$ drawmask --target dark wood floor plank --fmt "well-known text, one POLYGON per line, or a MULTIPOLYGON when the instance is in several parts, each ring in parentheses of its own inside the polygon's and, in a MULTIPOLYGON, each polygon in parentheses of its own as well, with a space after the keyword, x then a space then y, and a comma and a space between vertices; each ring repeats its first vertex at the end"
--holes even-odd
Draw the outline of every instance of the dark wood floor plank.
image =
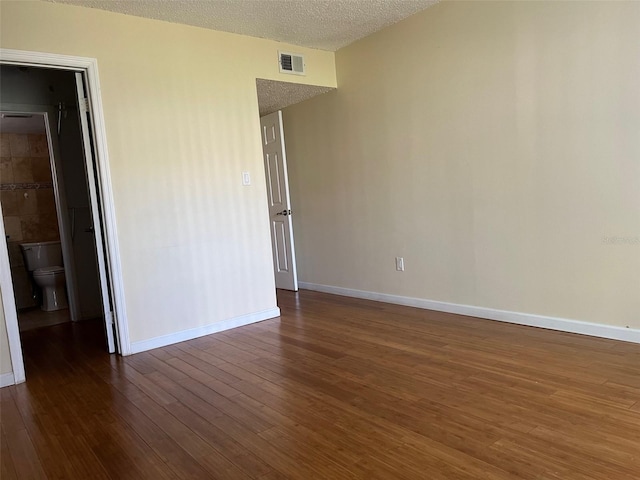
POLYGON ((191 479, 209 479, 211 474, 201 467, 175 440, 152 421, 124 395, 114 392, 114 405, 117 409, 119 417, 137 433, 154 451, 178 478, 191 479))
POLYGON ((249 478, 219 452, 209 445, 188 426, 174 416, 171 412, 174 407, 179 408, 181 403, 177 402, 166 408, 145 395, 139 395, 131 401, 146 417, 154 423, 171 438, 175 440, 192 458, 191 462, 196 462, 201 466, 211 475, 221 478, 249 478))
MULTIPOLYGON (((27 430, 39 454, 44 469, 55 478, 68 478, 80 473, 67 454, 68 445, 63 445, 60 441, 64 436, 63 426, 49 412, 57 407, 51 405, 48 409, 40 407, 36 401, 24 401, 18 389, 13 389, 12 393, 27 430)), ((101 478, 100 472, 96 472, 95 478, 101 478)))
POLYGON ((223 381, 217 379, 216 377, 209 373, 207 367, 200 364, 196 367, 192 364, 180 358, 167 359, 167 363, 177 370, 181 372, 208 387, 220 395, 227 398, 232 399, 235 395, 239 394, 239 392, 223 381))
MULTIPOLYGON (((226 425, 232 420, 225 416, 216 418, 216 424, 212 424, 210 421, 199 415, 189 408, 183 405, 179 405, 171 409, 174 416, 187 425, 202 438, 210 444, 211 448, 219 451, 230 461, 248 476, 253 478, 267 474, 273 470, 268 464, 256 456, 248 449, 234 439, 218 426, 226 425)), ((253 432, 247 432, 247 435, 254 435, 253 432)))
POLYGON ((303 291, 277 293, 282 317, 124 358, 104 354, 103 329, 99 322, 59 325, 22 334, 28 383, 0 390, 0 473, 3 479, 41 478, 258 479, 416 479, 637 480, 640 476, 640 345, 631 344, 350 298, 303 291))
MULTIPOLYGON (((166 364, 157 367, 159 369, 151 373, 146 376, 156 384, 161 386, 165 392, 174 391, 171 387, 175 384, 180 386, 180 391, 186 390, 192 394, 197 396, 209 404, 211 408, 229 416, 244 424, 248 428, 257 433, 261 431, 273 427, 270 423, 262 421, 254 416, 249 412, 237 406, 232 400, 222 395, 208 385, 184 373, 168 363, 172 359, 168 359, 166 364)), ((208 375, 205 380, 208 384, 208 375)))
POLYGON ((13 480, 18 478, 18 477, 10 451, 8 445, 8 441, 6 436, 4 432, 4 428, 0 425, 0 478, 3 480, 13 480))
POLYGON ((3 455, 8 454, 7 466, 6 469, 15 471, 16 477, 20 479, 45 479, 47 476, 43 468, 37 452, 26 429, 20 429, 7 432, 2 427, 2 435, 7 440, 6 449, 3 449, 3 455))
MULTIPOLYGON (((158 454, 172 471, 181 478, 199 478, 206 479, 211 478, 212 473, 201 466, 197 459, 189 453, 190 449, 190 442, 180 443, 180 437, 171 426, 175 421, 170 413, 163 409, 142 391, 132 384, 125 378, 108 378, 107 381, 118 391, 114 393, 114 405, 123 421, 132 427, 158 454)), ((179 403, 173 403, 170 408, 176 407, 179 403)))
MULTIPOLYGON (((424 412, 412 417, 413 421, 403 420, 399 412, 380 404, 366 405, 359 401, 345 401, 344 392, 336 396, 337 390, 324 390, 298 382, 291 388, 300 394, 306 393, 317 398, 318 403, 315 408, 322 412, 325 417, 332 418, 337 429, 341 429, 345 432, 356 432, 368 440, 369 445, 385 445, 385 449, 397 448, 407 442, 407 437, 416 436, 424 440, 433 441, 433 437, 440 441, 442 451, 450 450, 457 446, 459 451, 470 456, 466 459, 472 463, 477 461, 472 454, 477 450, 482 451, 488 442, 479 443, 472 438, 464 436, 459 424, 450 432, 441 426, 434 427, 429 424, 420 425, 424 422, 424 412), (413 431, 422 428, 427 430, 419 432, 413 431)), ((277 383, 279 377, 269 370, 250 362, 244 367, 252 368, 262 376, 277 383)), ((265 395, 255 395, 255 397, 264 399, 265 395)), ((490 466, 484 465, 484 470, 488 470, 490 466)), ((265 383, 261 387, 266 387, 269 383, 265 383)))

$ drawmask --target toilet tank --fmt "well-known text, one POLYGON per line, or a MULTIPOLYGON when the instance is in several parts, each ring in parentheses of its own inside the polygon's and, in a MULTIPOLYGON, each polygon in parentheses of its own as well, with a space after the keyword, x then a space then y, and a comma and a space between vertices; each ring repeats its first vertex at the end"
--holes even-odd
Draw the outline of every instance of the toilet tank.
POLYGON ((26 243, 20 244, 28 271, 33 271, 40 268, 55 266, 63 266, 62 259, 61 245, 60 241, 51 241, 47 242, 26 243))

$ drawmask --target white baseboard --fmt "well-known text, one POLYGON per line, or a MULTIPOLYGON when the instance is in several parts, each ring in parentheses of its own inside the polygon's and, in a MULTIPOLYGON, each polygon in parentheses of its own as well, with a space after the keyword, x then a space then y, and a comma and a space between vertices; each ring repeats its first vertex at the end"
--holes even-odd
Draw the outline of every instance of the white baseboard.
POLYGON ((401 296, 310 283, 299 282, 300 288, 315 291, 345 296, 365 299, 419 308, 487 319, 572 333, 636 343, 640 343, 640 330, 554 317, 495 309, 401 296))
POLYGON ((139 353, 145 351, 189 340, 230 329, 273 318, 280 316, 280 309, 277 307, 267 310, 253 313, 233 318, 204 326, 186 330, 141 341, 131 343, 131 354, 139 353))
POLYGON ((15 384, 15 380, 13 372, 2 374, 0 376, 0 388, 8 386, 13 385, 15 384))

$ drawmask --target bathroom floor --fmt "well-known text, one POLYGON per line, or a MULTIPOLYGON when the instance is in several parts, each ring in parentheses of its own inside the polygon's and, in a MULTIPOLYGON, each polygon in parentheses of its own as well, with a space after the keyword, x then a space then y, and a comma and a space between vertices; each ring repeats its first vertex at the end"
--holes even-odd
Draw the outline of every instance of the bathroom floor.
POLYGON ((69 310, 65 309, 49 312, 44 311, 39 308, 33 308, 31 309, 18 312, 18 321, 20 333, 30 330, 70 322, 70 317, 69 310))

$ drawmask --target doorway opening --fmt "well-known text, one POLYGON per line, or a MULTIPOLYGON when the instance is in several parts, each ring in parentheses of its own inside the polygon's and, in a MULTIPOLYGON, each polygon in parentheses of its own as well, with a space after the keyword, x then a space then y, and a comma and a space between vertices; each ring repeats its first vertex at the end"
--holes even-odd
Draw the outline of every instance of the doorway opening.
POLYGON ((0 247, 0 288, 15 384, 26 380, 20 334, 60 323, 74 324, 98 322, 104 333, 104 351, 129 354, 128 336, 122 301, 119 256, 114 229, 111 190, 108 174, 105 142, 95 60, 19 51, 1 50, 0 73, 3 81, 0 87, 0 132, 2 136, 2 160, 0 174, 0 209, 3 219, 0 229, 5 238, 0 247))
MULTIPOLYGON (((75 288, 74 273, 69 256, 63 255, 60 213, 65 210, 64 189, 54 181, 56 171, 53 150, 49 148, 51 136, 49 131, 46 113, 2 110, 0 114, 0 132, 2 144, 2 168, 0 172, 0 199, 16 307, 20 332, 68 322, 77 318, 73 292, 75 288)), ((72 190, 74 185, 67 185, 72 190)))
POLYGON ((257 79, 256 84, 260 117, 261 133, 261 142, 263 151, 264 177, 266 182, 273 261, 276 289, 298 291, 298 277, 294 235, 294 217, 299 213, 292 204, 290 192, 285 139, 285 128, 281 109, 333 90, 334 88, 261 79, 257 79))
POLYGON ((291 203, 282 117, 282 111, 278 111, 261 117, 261 125, 263 156, 267 192, 274 271, 276 288, 294 291, 298 291, 298 282, 294 240, 291 203))

